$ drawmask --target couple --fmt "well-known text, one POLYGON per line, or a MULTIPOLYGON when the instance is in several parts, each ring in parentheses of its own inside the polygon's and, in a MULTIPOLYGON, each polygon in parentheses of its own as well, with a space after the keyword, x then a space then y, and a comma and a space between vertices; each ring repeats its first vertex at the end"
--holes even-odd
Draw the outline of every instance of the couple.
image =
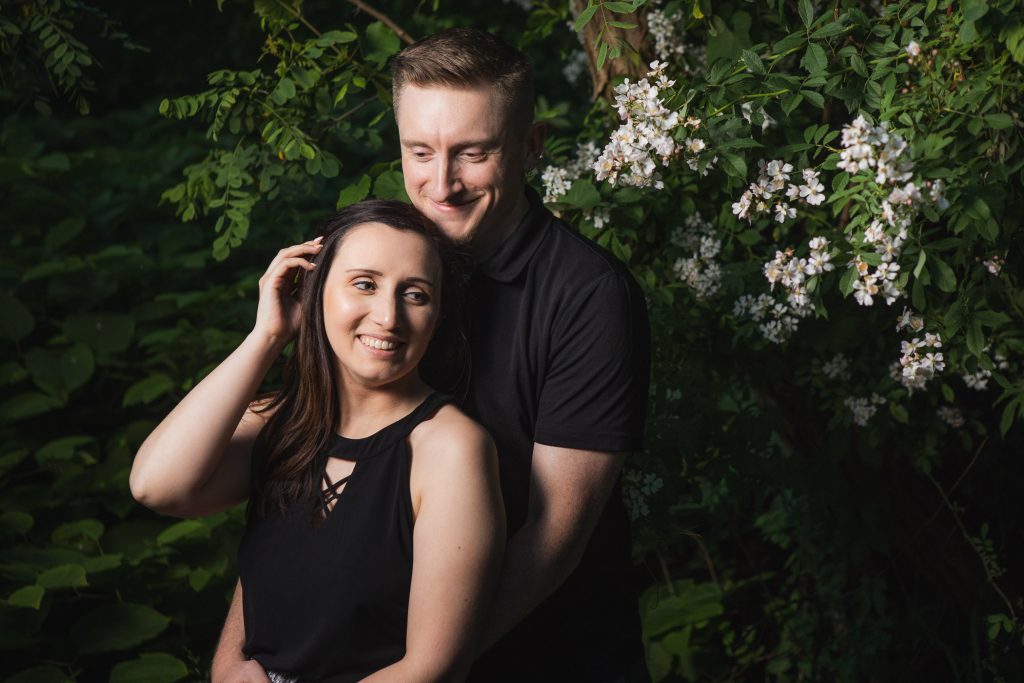
POLYGON ((391 202, 363 202, 333 216, 320 238, 282 250, 262 277, 256 325, 244 342, 185 398, 142 445, 130 476, 134 495, 152 508, 178 515, 207 515, 249 499, 248 525, 239 553, 240 578, 213 664, 213 682, 278 680, 381 681, 645 681, 628 527, 618 482, 625 454, 640 447, 649 373, 649 334, 643 295, 620 262, 555 219, 524 181, 542 151, 543 130, 532 121, 532 84, 525 56, 487 33, 454 28, 409 46, 392 61, 394 96, 406 189, 416 210, 391 202), (299 338, 281 390, 265 401, 253 398, 267 370, 294 334, 299 338), (460 330, 461 283, 449 252, 452 241, 470 250, 476 265, 465 291, 466 327, 460 330), (434 390, 462 385, 458 403, 434 390), (298 301, 288 295, 295 273, 303 277, 298 301))

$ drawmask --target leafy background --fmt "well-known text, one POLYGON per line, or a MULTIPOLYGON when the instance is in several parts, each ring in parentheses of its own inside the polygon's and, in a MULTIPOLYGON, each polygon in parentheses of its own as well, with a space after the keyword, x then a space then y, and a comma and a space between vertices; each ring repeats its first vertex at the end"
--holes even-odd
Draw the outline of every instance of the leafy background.
POLYGON ((403 197, 385 63, 405 40, 458 24, 486 27, 525 49, 537 67, 538 116, 549 125, 549 167, 570 169, 582 143, 604 146, 621 119, 611 105, 617 82, 642 78, 657 52, 652 12, 668 19, 677 42, 668 71, 677 83, 662 94, 670 109, 702 119, 704 176, 676 158, 658 166, 665 188, 613 186, 577 169, 551 206, 629 263, 647 292, 656 344, 648 448, 631 460, 625 489, 635 516, 635 553, 649 665, 655 680, 1022 680, 1021 573, 1021 319, 1021 109, 1024 14, 1016 2, 588 2, 336 2, 280 0, 131 3, 30 0, 0 3, 0 200, 4 247, 0 253, 0 644, 6 681, 203 680, 235 579, 234 554, 242 526, 241 510, 194 521, 158 517, 132 502, 126 480, 134 450, 167 410, 242 339, 254 316, 257 278, 278 247, 309 236, 330 209, 368 196, 403 197), (857 306, 841 276, 878 198, 870 181, 837 171, 839 132, 860 112, 907 138, 919 178, 945 181, 950 208, 916 217, 901 265, 906 296, 893 305, 857 306), (767 293, 763 263, 819 234, 830 237, 837 271, 814 285, 815 311, 785 344, 772 344, 732 309, 739 295, 767 293), (761 157, 819 170, 829 199, 786 222, 738 219, 731 207, 754 177, 761 157), (943 339, 947 369, 914 394, 888 375, 901 346, 894 319, 907 304, 943 339), (720 244, 720 286, 714 296, 697 296, 673 266, 689 255, 672 233, 698 211, 720 244), (874 394, 884 401, 864 426, 853 423, 846 399, 874 394), (831 377, 822 368, 840 352, 850 361, 845 377, 831 377), (940 407, 956 408, 965 419, 957 428, 939 418, 940 407), (974 391, 962 377, 991 372, 986 389, 974 391), (923 45, 924 59, 908 63, 906 45, 923 45), (995 254, 1004 264, 996 276, 982 264, 995 254))

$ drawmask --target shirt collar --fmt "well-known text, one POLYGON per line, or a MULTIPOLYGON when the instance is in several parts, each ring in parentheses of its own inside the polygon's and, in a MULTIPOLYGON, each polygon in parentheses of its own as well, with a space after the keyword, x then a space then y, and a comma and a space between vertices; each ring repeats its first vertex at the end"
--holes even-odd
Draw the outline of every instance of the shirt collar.
POLYGON ((479 271, 489 278, 504 282, 510 282, 520 274, 542 241, 544 234, 543 228, 547 225, 551 215, 544 205, 538 193, 527 185, 526 190, 529 207, 524 217, 512 233, 489 254, 476 264, 479 271))

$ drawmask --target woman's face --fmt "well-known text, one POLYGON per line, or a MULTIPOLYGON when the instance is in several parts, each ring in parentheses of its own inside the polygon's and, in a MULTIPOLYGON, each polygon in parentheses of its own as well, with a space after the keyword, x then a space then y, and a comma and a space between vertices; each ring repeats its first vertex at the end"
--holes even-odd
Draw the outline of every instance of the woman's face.
POLYGON ((367 223, 351 229, 338 247, 326 279, 323 300, 326 334, 340 369, 342 386, 376 388, 417 377, 414 371, 428 346, 440 311, 441 281, 440 259, 433 246, 424 236, 413 232, 401 231, 380 223, 367 223))

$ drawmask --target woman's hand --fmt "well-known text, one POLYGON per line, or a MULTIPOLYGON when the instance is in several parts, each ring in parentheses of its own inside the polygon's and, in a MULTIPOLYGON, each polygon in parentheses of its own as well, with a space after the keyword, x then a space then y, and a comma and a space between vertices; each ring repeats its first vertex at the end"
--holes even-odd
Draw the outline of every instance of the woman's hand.
POLYGON ((282 347, 297 334, 301 319, 300 302, 293 296, 293 284, 297 269, 312 270, 317 266, 307 258, 319 254, 322 248, 322 237, 310 241, 285 248, 279 251, 259 281, 259 303, 253 333, 282 347))

